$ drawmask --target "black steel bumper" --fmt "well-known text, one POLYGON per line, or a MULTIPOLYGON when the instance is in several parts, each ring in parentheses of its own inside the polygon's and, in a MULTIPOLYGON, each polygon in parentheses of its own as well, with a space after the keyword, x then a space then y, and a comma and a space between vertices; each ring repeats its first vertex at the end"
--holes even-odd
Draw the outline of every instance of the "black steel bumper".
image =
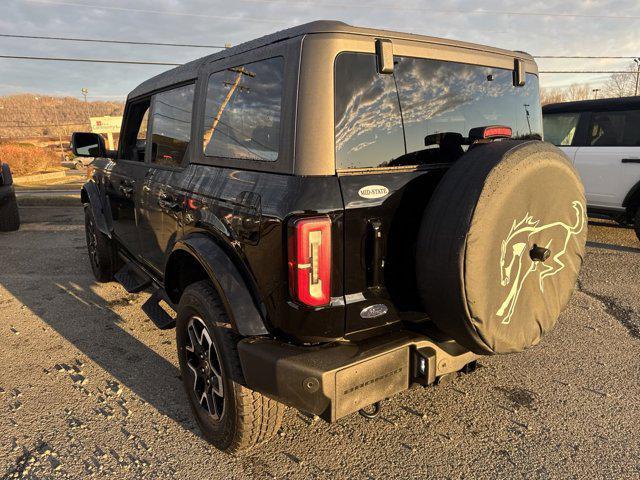
POLYGON ((479 357, 451 340, 436 341, 422 334, 409 331, 399 331, 356 343, 337 343, 325 346, 312 347, 291 345, 277 340, 260 337, 242 340, 238 346, 245 381, 248 387, 302 411, 318 415, 326 421, 332 422, 355 411, 407 389, 414 383, 426 385, 435 381, 437 377, 458 371, 479 357))

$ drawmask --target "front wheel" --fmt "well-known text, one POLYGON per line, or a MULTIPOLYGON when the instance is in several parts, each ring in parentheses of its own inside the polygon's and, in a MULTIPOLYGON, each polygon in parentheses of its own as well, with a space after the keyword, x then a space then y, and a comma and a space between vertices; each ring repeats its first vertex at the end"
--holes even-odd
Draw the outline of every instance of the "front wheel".
POLYGON ((640 207, 639 205, 636 211, 634 222, 634 230, 639 241, 640 239, 640 207))
POLYGON ((93 212, 90 205, 85 205, 85 230, 86 240, 89 258, 94 277, 100 282, 107 282, 112 280, 114 275, 117 262, 117 256, 115 248, 112 241, 104 234, 98 230, 93 212))
POLYGON ((242 451, 271 438, 280 427, 285 405, 242 386, 243 376, 236 345, 240 337, 231 330, 228 318, 216 292, 209 281, 201 281, 188 286, 180 299, 176 323, 177 346, 182 380, 192 411, 205 438, 219 449, 230 453, 242 451))

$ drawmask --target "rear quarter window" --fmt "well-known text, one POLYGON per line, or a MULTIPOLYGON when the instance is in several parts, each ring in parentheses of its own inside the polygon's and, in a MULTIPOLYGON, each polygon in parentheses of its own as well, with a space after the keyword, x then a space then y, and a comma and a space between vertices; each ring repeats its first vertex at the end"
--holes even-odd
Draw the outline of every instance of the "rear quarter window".
POLYGON ((281 56, 231 68, 213 74, 209 77, 207 91, 203 139, 203 149, 206 156, 254 160, 275 161, 279 157, 284 60, 281 56))

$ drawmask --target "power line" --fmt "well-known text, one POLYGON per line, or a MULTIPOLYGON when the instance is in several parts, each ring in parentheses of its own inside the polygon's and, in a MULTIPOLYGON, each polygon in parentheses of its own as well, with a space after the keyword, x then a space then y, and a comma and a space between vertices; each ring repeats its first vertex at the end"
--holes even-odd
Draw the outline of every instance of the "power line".
MULTIPOLYGON (((224 49, 229 48, 229 45, 222 46, 218 45, 192 44, 153 42, 130 41, 126 40, 100 39, 69 37, 43 36, 8 34, 4 34, 0 33, 0 37, 9 38, 44 40, 65 41, 74 42, 87 42, 113 44, 136 45, 161 46, 174 47, 201 48, 207 48, 224 49)), ((636 56, 613 56, 595 55, 591 56, 579 55, 531 55, 535 58, 548 59, 630 59, 639 58, 636 56)))
MULTIPOLYGON (((640 19, 639 15, 591 14, 585 14, 561 12, 545 13, 547 12, 496 10, 481 9, 469 10, 439 9, 420 7, 405 7, 392 4, 374 4, 366 5, 366 8, 383 9, 387 10, 417 12, 427 14, 436 13, 470 15, 497 15, 510 16, 559 17, 597 19, 636 20, 640 19)), ((183 12, 154 10, 100 5, 91 5, 53 0, 25 0, 29 2, 56 5, 119 11, 168 15, 223 19, 228 20, 234 20, 281 24, 286 22, 273 19, 249 17, 230 17, 183 12)), ((362 9, 362 5, 352 5, 341 3, 320 3, 304 2, 296 3, 271 0, 238 0, 242 2, 255 3, 281 3, 289 7, 297 7, 302 6, 307 8, 310 6, 336 8, 353 8, 362 9)))
POLYGON ((27 2, 62 6, 66 6, 96 9, 151 14, 161 14, 188 17, 207 18, 211 19, 226 20, 245 22, 269 23, 271 24, 282 25, 286 22, 279 20, 242 16, 238 16, 234 17, 230 16, 204 14, 184 12, 154 10, 101 5, 82 4, 78 3, 49 0, 26 0, 27 2))
MULTIPOLYGON (((98 63, 113 64, 142 65, 167 66, 179 66, 183 64, 177 63, 142 61, 132 61, 122 60, 102 59, 55 57, 17 56, 19 55, 0 55, 0 58, 8 59, 29 60, 53 61, 74 62, 98 63)), ((580 71, 566 70, 542 70, 537 73, 544 74, 635 74, 638 72, 625 70, 584 70, 580 71)))
POLYGON ((57 57, 42 57, 30 56, 8 55, 0 55, 0 58, 8 59, 29 60, 55 61, 76 62, 100 63, 115 64, 144 65, 171 66, 178 66, 183 65, 180 63, 167 63, 163 62, 141 61, 112 60, 106 59, 73 58, 57 57))
POLYGON ((183 47, 196 48, 209 48, 224 49, 228 46, 210 45, 186 44, 172 43, 150 42, 131 41, 119 40, 97 39, 81 38, 63 37, 41 36, 6 34, 0 34, 0 37, 26 39, 49 40, 61 41, 80 42, 105 43, 110 44, 144 45, 155 46, 183 47))

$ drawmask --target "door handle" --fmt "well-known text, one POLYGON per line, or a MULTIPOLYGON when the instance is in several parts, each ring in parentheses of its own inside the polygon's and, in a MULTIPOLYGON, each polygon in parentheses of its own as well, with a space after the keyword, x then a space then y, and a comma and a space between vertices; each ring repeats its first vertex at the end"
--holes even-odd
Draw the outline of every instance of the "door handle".
POLYGON ((640 158, 623 158, 621 161, 621 163, 640 163, 640 158))
POLYGON ((383 243, 384 241, 382 229, 382 222, 378 219, 370 219, 368 222, 368 234, 366 251, 367 263, 367 283, 369 287, 379 287, 382 283, 384 271, 383 243))

